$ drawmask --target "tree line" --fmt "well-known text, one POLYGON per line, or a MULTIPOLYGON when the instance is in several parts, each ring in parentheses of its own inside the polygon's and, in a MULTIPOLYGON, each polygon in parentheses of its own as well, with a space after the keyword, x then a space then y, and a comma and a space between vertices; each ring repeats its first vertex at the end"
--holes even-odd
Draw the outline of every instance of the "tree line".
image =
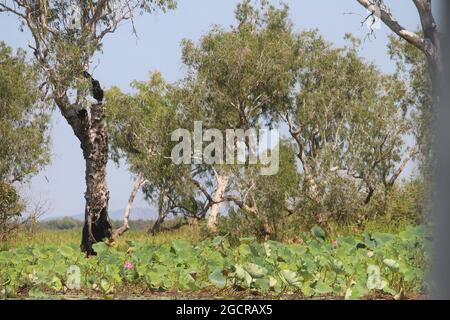
POLYGON ((394 18, 383 1, 357 1, 375 13, 397 36, 390 39, 389 54, 398 62, 395 74, 385 74, 359 56, 360 41, 347 34, 348 45, 339 48, 328 42, 315 30, 295 31, 286 5, 276 7, 263 0, 255 4, 247 0, 236 6, 236 23, 229 29, 214 27, 196 43, 185 39, 182 44, 182 61, 188 71, 178 83, 167 83, 159 73, 153 73, 148 82, 134 82, 135 94, 125 94, 115 87, 107 91, 105 101, 90 102, 91 81, 82 75, 89 68, 93 54, 100 50, 103 38, 114 32, 122 21, 132 21, 136 13, 175 9, 174 1, 131 0, 127 1, 0 1, 0 12, 13 13, 30 32, 34 41, 30 48, 35 58, 30 65, 22 52, 14 53, 3 43, 1 49, 2 148, 0 163, 2 229, 10 218, 19 216, 23 209, 14 183, 25 181, 49 161, 49 114, 54 106, 58 108, 79 140, 86 164, 86 207, 81 249, 89 255, 94 254, 92 243, 119 235, 128 229, 128 210, 122 227, 114 232, 108 217, 109 192, 106 182, 106 161, 123 159, 137 179, 128 203, 130 208, 137 190, 142 189, 146 198, 158 208, 159 218, 153 226, 154 233, 169 213, 196 220, 207 220, 208 232, 249 233, 265 239, 294 235, 300 226, 319 224, 331 228, 333 223, 362 225, 373 218, 405 212, 420 220, 425 205, 419 194, 426 183, 426 168, 432 161, 430 124, 434 102, 432 96, 440 70, 439 38, 431 10, 431 1, 414 0, 421 19, 422 30, 415 32, 403 29, 394 18), (258 175, 258 167, 246 163, 242 166, 205 164, 174 165, 170 155, 175 143, 169 139, 172 131, 179 128, 192 129, 194 121, 202 121, 204 128, 281 128, 287 132, 279 142, 280 163, 279 174, 271 176, 258 175), (415 159, 420 162, 422 177, 399 184, 399 177, 409 162, 415 159), (220 213, 226 213, 226 219, 219 219, 220 213))

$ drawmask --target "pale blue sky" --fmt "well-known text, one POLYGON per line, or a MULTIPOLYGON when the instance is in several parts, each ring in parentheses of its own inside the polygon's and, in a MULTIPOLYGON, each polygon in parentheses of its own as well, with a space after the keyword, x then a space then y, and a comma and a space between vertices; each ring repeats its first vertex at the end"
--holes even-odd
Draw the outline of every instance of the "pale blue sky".
MULTIPOLYGON (((159 70, 168 81, 175 81, 181 78, 184 72, 181 62, 180 41, 184 38, 197 40, 215 24, 227 27, 234 23, 234 9, 239 0, 179 0, 178 9, 167 14, 145 15, 137 18, 135 24, 138 32, 139 40, 132 36, 130 24, 124 25, 114 34, 107 37, 104 43, 104 54, 96 56, 94 76, 106 87, 116 85, 126 91, 129 90, 129 83, 135 79, 146 80, 150 71, 159 70)), ((23 191, 34 201, 47 200, 51 207, 46 217, 78 214, 84 212, 84 163, 79 144, 65 120, 56 111, 53 120, 53 129, 52 164, 41 173, 32 179, 31 185, 23 191)), ((317 28, 326 39, 338 45, 342 45, 344 33, 350 32, 363 39, 369 30, 360 24, 361 18, 367 12, 354 0, 288 0, 291 11, 291 17, 297 30, 317 28)), ((111 194, 110 209, 115 210, 125 207, 133 183, 129 174, 125 167, 118 168, 111 162, 108 167, 108 180, 111 194)), ((392 72, 393 65, 388 56, 386 47, 389 31, 383 24, 380 30, 376 30, 376 38, 364 41, 361 55, 374 62, 385 72, 392 72)), ((26 48, 30 38, 29 34, 19 32, 17 21, 14 17, 0 14, 0 39, 15 48, 26 48)), ((390 4, 393 13, 406 28, 416 29, 419 25, 419 20, 412 1, 398 0, 385 1, 390 4)), ((138 207, 148 206, 140 194, 134 204, 138 207)))

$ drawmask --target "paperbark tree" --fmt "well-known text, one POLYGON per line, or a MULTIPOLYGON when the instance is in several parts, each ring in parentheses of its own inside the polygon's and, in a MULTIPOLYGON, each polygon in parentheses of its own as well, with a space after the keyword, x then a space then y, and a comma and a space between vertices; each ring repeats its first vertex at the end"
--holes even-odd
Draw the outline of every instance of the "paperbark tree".
POLYGON ((111 237, 112 232, 108 214, 109 193, 106 181, 106 167, 108 159, 108 137, 106 123, 106 110, 101 100, 91 106, 86 98, 90 82, 83 78, 83 71, 87 70, 94 53, 100 49, 103 38, 108 34, 114 33, 121 22, 133 20, 133 15, 138 11, 151 12, 158 8, 165 10, 173 8, 175 3, 171 0, 156 1, 150 0, 101 0, 97 1, 85 0, 81 1, 45 0, 1 0, 0 11, 16 15, 20 22, 22 28, 27 28, 31 34, 34 42, 30 47, 45 79, 45 83, 42 88, 48 93, 50 99, 54 102, 80 142, 86 165, 85 175, 86 189, 85 223, 82 235, 81 250, 89 256, 95 253, 91 244, 111 237))
POLYGON ((209 211, 209 215, 207 219, 207 226, 210 231, 214 233, 217 232, 217 219, 219 212, 221 203, 222 203, 229 180, 229 175, 225 174, 221 175, 214 170, 217 185, 216 189, 212 198, 213 203, 212 204, 209 211))
POLYGON ((385 75, 357 55, 358 41, 348 36, 352 44, 343 48, 334 48, 315 32, 304 32, 299 37, 299 62, 295 69, 297 85, 293 86, 293 101, 286 115, 281 114, 288 127, 292 139, 297 146, 297 154, 303 175, 303 189, 310 200, 316 205, 319 212, 352 212, 356 205, 368 205, 374 194, 382 188, 387 192, 392 187, 410 160, 417 155, 417 148, 413 146, 407 147, 404 140, 406 136, 412 133, 413 125, 409 101, 405 96, 405 85, 393 76, 385 75), (337 194, 342 194, 337 202, 336 198, 337 194))
MULTIPOLYGON (((145 199, 155 205, 158 211, 157 221, 149 229, 149 233, 153 234, 157 232, 165 218, 170 214, 198 217, 203 215, 203 204, 195 198, 197 187, 191 182, 195 175, 189 165, 175 165, 171 158, 171 151, 176 142, 171 141, 171 133, 181 126, 180 114, 173 96, 174 92, 173 87, 164 81, 160 73, 155 72, 147 82, 134 82, 133 87, 138 91, 134 94, 126 94, 114 87, 107 92, 108 104, 108 128, 110 135, 111 156, 118 165, 124 159, 129 169, 138 176, 128 202, 127 208, 131 205, 138 190, 142 188, 145 199), (145 184, 140 183, 145 180, 145 184)), ((124 226, 117 230, 114 234, 119 235, 128 230, 127 225, 129 211, 125 211, 124 226)))

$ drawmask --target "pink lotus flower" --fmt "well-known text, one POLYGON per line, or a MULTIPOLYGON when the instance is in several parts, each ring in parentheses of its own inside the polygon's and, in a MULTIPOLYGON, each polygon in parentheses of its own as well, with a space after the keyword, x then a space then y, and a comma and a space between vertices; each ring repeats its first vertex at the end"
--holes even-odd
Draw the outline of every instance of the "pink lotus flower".
POLYGON ((337 240, 333 240, 332 243, 333 248, 336 248, 338 244, 338 241, 337 240))
POLYGON ((125 261, 124 266, 125 269, 129 270, 134 268, 134 264, 133 263, 129 261, 125 261))

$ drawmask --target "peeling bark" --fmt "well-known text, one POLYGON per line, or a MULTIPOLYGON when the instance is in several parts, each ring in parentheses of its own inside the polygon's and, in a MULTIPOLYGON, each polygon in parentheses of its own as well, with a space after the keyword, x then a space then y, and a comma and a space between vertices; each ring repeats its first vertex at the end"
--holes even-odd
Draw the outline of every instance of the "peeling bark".
MULTIPOLYGON (((108 215, 108 211, 109 193, 106 180, 106 169, 108 158, 108 141, 106 123, 105 117, 106 113, 103 105, 100 103, 91 106, 91 119, 86 123, 90 126, 85 127, 85 131, 82 136, 81 146, 86 164, 85 178, 86 184, 86 188, 85 197, 86 201, 85 212, 85 223, 83 229, 81 245, 81 250, 89 256, 95 254, 92 245, 96 242, 111 238, 112 234, 112 227, 108 215)), ((88 117, 87 113, 81 116, 85 123, 88 117)))

